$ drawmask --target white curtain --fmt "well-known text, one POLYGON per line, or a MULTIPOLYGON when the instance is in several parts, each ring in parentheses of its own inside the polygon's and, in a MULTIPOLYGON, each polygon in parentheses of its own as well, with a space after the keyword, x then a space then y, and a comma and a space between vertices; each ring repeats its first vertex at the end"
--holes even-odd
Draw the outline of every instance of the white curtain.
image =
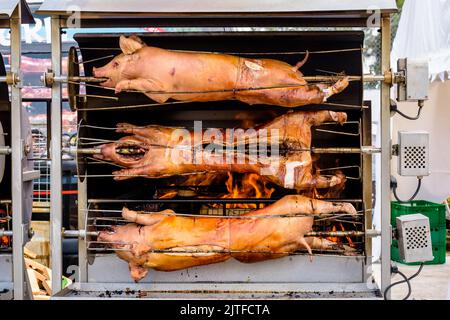
POLYGON ((396 68, 397 59, 406 57, 415 58, 424 58, 429 60, 429 74, 431 81, 438 79, 442 81, 450 78, 450 0, 405 0, 396 36, 394 42, 391 57, 392 65, 396 68))

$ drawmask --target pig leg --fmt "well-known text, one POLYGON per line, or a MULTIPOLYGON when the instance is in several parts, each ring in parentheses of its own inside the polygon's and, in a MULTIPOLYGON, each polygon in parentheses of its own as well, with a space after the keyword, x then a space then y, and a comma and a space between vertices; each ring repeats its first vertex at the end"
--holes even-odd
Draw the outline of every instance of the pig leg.
POLYGON ((167 101, 171 96, 166 94, 146 93, 153 91, 164 91, 167 89, 163 85, 157 81, 152 79, 148 79, 138 78, 139 79, 123 80, 118 82, 115 88, 115 94, 125 91, 132 90, 141 91, 153 100, 159 103, 163 103, 167 101))
POLYGON ((318 86, 325 95, 324 100, 324 102, 329 98, 334 95, 339 93, 346 89, 349 84, 349 77, 345 77, 339 80, 331 86, 327 86, 319 84, 318 86))
POLYGON ((115 181, 130 179, 135 177, 133 176, 138 176, 143 175, 151 177, 152 175, 152 170, 155 170, 154 166, 150 165, 145 165, 147 166, 137 167, 138 168, 125 169, 113 172, 114 178, 115 181))
POLYGON ((174 212, 175 211, 169 209, 161 211, 161 215, 153 214, 138 213, 138 212, 127 209, 129 208, 124 207, 122 210, 122 217, 127 220, 134 223, 143 225, 150 226, 162 220, 168 214, 173 214, 174 212))
POLYGON ((313 187, 320 189, 328 188, 333 187, 342 183, 345 181, 345 177, 342 175, 324 176, 320 175, 314 176, 310 173, 305 173, 300 182, 295 184, 295 188, 298 190, 304 190, 313 187))

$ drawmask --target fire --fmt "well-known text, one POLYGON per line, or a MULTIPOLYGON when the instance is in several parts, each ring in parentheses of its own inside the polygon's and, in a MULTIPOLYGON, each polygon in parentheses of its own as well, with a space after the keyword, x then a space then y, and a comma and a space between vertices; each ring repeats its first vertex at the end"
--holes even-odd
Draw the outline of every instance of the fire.
MULTIPOLYGON (((327 237, 326 239, 330 241, 334 242, 338 244, 342 244, 342 238, 338 237, 327 237)), ((350 247, 354 247, 354 244, 351 238, 352 237, 347 236, 345 237, 350 247)), ((339 228, 340 226, 341 231, 346 231, 342 223, 339 223, 339 228)), ((337 229, 336 225, 333 225, 331 232, 337 231, 337 229)))
POLYGON ((10 241, 9 237, 7 236, 4 236, 0 237, 0 247, 3 246, 8 246, 10 241))
MULTIPOLYGON (((333 242, 338 243, 339 241, 339 237, 327 237, 326 239, 333 242)), ((331 231, 333 232, 337 231, 337 229, 335 225, 334 224, 331 231)))
MULTIPOLYGON (((244 174, 241 180, 237 180, 233 178, 233 174, 228 173, 228 178, 225 184, 228 192, 228 194, 224 195, 222 198, 238 199, 243 198, 270 198, 272 194, 275 190, 274 188, 268 188, 265 181, 264 182, 258 174, 244 174)), ((226 207, 229 208, 234 208, 255 209, 258 207, 255 203, 250 203, 242 204, 238 203, 236 204, 227 204, 226 207)), ((263 205, 259 206, 263 207, 263 205)))

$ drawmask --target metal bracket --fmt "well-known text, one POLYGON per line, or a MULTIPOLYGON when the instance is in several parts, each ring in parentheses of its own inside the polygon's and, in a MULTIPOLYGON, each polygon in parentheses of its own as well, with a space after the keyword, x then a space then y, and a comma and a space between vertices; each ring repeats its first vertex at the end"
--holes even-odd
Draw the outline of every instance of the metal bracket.
POLYGON ((366 232, 366 236, 369 237, 373 238, 376 237, 380 237, 381 235, 381 230, 371 229, 367 229, 366 232))
POLYGON ((51 71, 50 69, 46 71, 48 72, 44 72, 43 77, 42 75, 41 80, 47 88, 51 88, 52 87, 54 83, 54 79, 55 75, 52 70, 51 71))
POLYGON ((7 155, 11 154, 12 150, 11 147, 7 146, 4 146, 0 147, 0 155, 7 155))
POLYGON ((38 170, 29 170, 27 171, 23 171, 23 182, 35 180, 40 178, 40 171, 38 170))
POLYGON ((21 237, 23 241, 22 243, 25 244, 33 237, 34 233, 35 232, 31 229, 29 224, 28 223, 26 224, 22 224, 21 237))
POLYGON ((0 82, 4 82, 12 86, 18 85, 21 81, 21 77, 17 74, 13 72, 7 72, 5 76, 0 77, 0 82))
POLYGON ((392 144, 392 150, 391 152, 393 156, 398 156, 399 152, 399 146, 398 144, 394 144, 393 146, 392 144))

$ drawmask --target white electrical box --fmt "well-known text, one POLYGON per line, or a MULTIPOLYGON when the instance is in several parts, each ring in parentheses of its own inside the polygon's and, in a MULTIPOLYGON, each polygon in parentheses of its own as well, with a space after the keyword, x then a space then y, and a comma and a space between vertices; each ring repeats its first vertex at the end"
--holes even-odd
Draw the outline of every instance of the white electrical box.
POLYGON ((430 261, 434 259, 432 251, 432 244, 431 239, 429 219, 422 214, 413 214, 396 217, 399 252, 399 258, 407 263, 430 261))
POLYGON ((401 176, 416 176, 420 177, 429 175, 429 133, 424 131, 398 131, 398 174, 401 176))
POLYGON ((428 100, 429 78, 429 66, 427 60, 421 59, 404 58, 397 61, 397 71, 404 75, 406 81, 397 85, 397 100, 400 101, 413 101, 411 102, 428 100))

